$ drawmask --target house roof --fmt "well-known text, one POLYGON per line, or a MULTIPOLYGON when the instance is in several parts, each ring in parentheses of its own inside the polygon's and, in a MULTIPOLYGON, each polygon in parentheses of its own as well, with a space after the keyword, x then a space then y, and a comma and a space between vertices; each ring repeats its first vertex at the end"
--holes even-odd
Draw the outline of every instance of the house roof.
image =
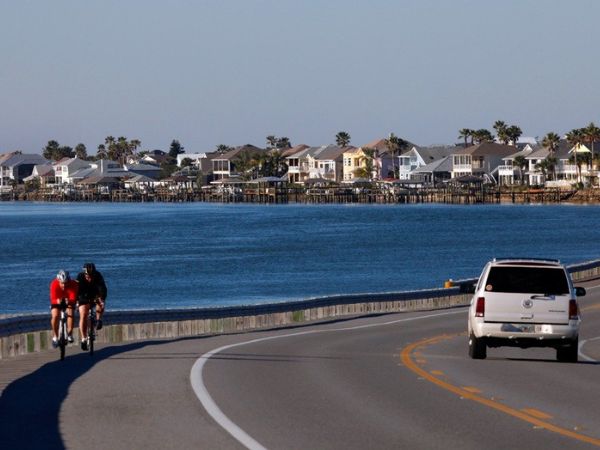
POLYGON ((418 147, 414 146, 408 151, 401 154, 400 156, 407 155, 413 151, 417 152, 426 164, 428 164, 434 161, 439 160, 456 152, 458 146, 438 146, 418 147))
POLYGON ((515 147, 507 145, 490 142, 486 142, 479 144, 475 145, 464 148, 456 146, 453 154, 469 154, 473 156, 478 156, 493 155, 505 157, 515 152, 515 147))
MULTIPOLYGON (((376 149, 381 152, 388 152, 389 150, 387 143, 387 140, 383 138, 379 138, 381 139, 376 139, 366 144, 361 146, 361 148, 372 148, 376 149)), ((414 147, 416 147, 416 145, 409 141, 405 141, 407 144, 406 148, 410 149, 414 147)))
MULTIPOLYGON (((558 159, 569 159, 569 152, 573 146, 565 140, 560 140, 557 148, 555 152, 555 157, 558 159)), ((544 159, 551 153, 547 147, 540 147, 528 155, 530 156, 526 156, 526 159, 544 159)))
POLYGON ((239 146, 223 154, 214 157, 213 160, 231 160, 235 158, 239 153, 246 152, 263 152, 266 150, 250 144, 245 144, 247 145, 239 146))
POLYGON ((518 157, 521 156, 526 157, 533 153, 534 149, 530 146, 528 146, 528 147, 522 150, 512 154, 504 158, 501 159, 506 160, 513 160, 518 157))
POLYGON ((309 146, 305 144, 300 144, 290 148, 282 150, 282 152, 281 153, 283 157, 288 157, 294 155, 299 152, 308 148, 309 148, 309 146))
POLYGON ((341 157, 345 151, 347 151, 352 147, 340 147, 336 145, 327 145, 329 146, 324 146, 320 148, 320 150, 316 152, 313 156, 315 159, 323 161, 324 160, 333 160, 337 159, 341 157))
POLYGON ((48 161, 42 156, 38 154, 29 154, 14 153, 10 154, 0 162, 1 165, 5 167, 12 167, 24 164, 31 164, 35 165, 42 164, 46 164, 48 161))
POLYGON ((414 170, 413 173, 426 173, 447 172, 451 172, 453 167, 452 159, 449 155, 441 158, 430 163, 420 167, 414 170))

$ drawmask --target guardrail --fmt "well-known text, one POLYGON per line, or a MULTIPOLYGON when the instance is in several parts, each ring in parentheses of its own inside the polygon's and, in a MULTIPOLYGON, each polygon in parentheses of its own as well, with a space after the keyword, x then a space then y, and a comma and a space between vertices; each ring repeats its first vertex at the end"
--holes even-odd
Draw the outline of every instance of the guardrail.
MULTIPOLYGON (((286 326, 341 317, 394 312, 441 309, 467 305, 470 300, 466 287, 476 282, 476 278, 452 281, 453 287, 389 293, 337 295, 299 301, 228 307, 107 311, 104 316, 105 327, 98 334, 98 343, 115 343, 154 338, 173 338, 211 334, 230 333, 286 326)), ((26 314, 0 319, 0 359, 46 350, 52 347, 49 314, 26 314)), ((574 281, 600 277, 600 259, 568 266, 574 281)))

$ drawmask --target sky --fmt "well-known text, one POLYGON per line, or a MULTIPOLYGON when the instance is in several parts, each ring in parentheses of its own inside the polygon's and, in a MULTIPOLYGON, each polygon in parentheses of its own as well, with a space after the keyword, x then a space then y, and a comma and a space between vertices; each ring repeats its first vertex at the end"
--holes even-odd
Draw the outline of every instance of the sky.
POLYGON ((219 144, 266 146, 266 136, 288 137, 292 144, 323 145, 335 143, 336 132, 347 131, 356 147, 393 133, 418 145, 458 143, 459 128, 491 129, 496 119, 521 127, 524 136, 541 137, 551 131, 561 134, 593 122, 600 123, 600 35, 597 31, 600 3, 595 0, 376 0, 106 0, 93 2, 77 0, 0 0, 0 153, 15 150, 39 154, 50 139, 72 147, 83 142, 92 155, 108 135, 141 140, 143 150, 168 149, 172 140, 178 139, 187 152, 213 151, 219 144))

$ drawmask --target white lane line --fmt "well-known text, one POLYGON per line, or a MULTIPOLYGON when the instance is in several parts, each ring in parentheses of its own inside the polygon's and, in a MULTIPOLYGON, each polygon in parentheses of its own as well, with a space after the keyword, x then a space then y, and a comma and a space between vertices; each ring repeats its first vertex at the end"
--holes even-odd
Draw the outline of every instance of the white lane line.
POLYGON ((239 442, 247 448, 251 450, 265 450, 267 449, 232 421, 222 412, 209 393, 204 383, 203 370, 205 363, 212 357, 222 351, 232 348, 264 341, 288 337, 319 333, 345 331, 382 326, 455 314, 464 314, 466 310, 462 309, 461 310, 400 319, 381 323, 361 325, 334 329, 320 330, 314 330, 260 338, 244 342, 226 345, 210 351, 202 355, 194 364, 190 373, 190 380, 193 390, 203 406, 211 417, 226 431, 239 442))
POLYGON ((594 337, 596 338, 592 338, 584 340, 579 343, 579 351, 578 349, 579 356, 586 360, 590 362, 598 362, 598 361, 586 355, 582 350, 583 346, 588 342, 594 341, 600 339, 600 337, 594 337))

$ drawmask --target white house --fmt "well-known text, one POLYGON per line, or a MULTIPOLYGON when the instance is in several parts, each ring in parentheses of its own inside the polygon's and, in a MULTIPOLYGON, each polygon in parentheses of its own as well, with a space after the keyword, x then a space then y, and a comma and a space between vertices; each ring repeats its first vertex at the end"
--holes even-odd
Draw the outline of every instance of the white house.
POLYGON ((91 162, 76 157, 72 158, 64 158, 54 163, 53 165, 55 173, 55 184, 72 184, 73 182, 72 175, 82 169, 89 168, 91 167, 91 162))

